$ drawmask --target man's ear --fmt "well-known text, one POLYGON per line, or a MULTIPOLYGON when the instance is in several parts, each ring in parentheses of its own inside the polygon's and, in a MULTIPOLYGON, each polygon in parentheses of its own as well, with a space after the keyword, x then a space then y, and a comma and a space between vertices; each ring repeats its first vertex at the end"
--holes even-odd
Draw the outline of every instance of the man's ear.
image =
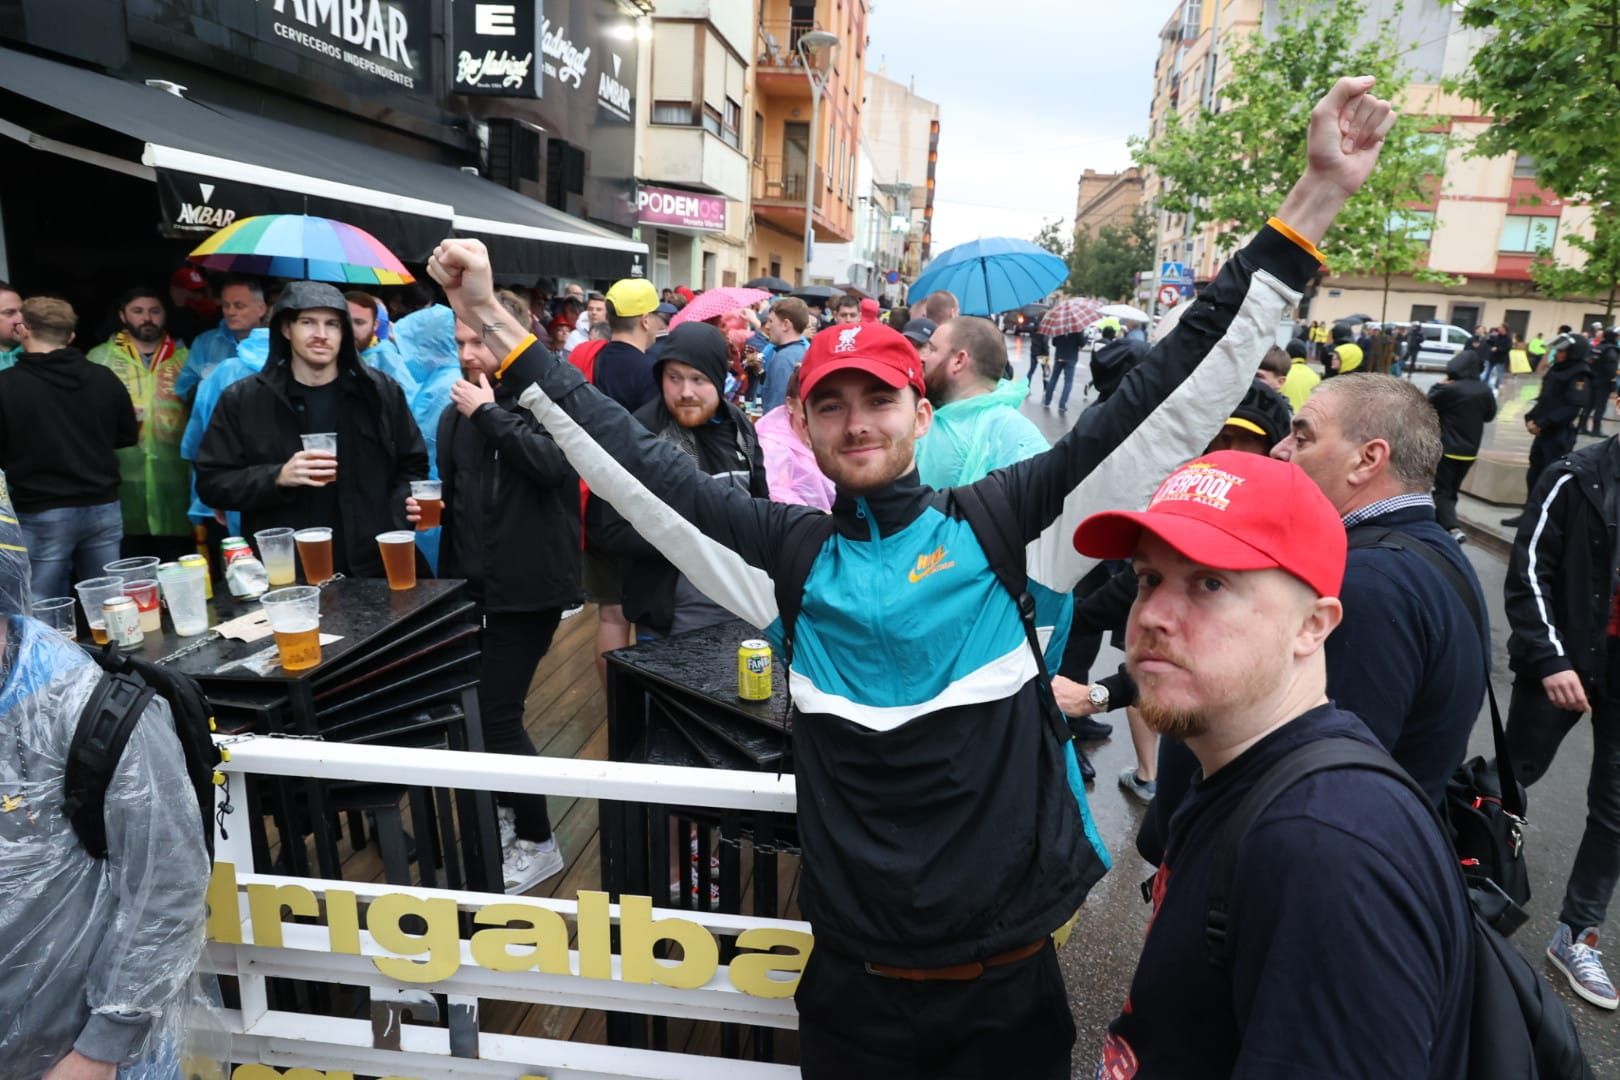
MULTIPOLYGON (((918 395, 917 414, 914 429, 914 438, 920 439, 926 435, 931 427, 933 416, 933 407, 931 401, 926 396, 918 395)), ((917 393, 913 388, 913 394, 917 393)))

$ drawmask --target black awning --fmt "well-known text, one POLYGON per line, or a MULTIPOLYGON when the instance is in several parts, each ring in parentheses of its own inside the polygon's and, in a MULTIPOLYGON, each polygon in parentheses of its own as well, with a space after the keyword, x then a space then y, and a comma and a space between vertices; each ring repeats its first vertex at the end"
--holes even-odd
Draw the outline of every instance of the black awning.
POLYGON ((94 161, 110 152, 125 172, 136 156, 158 186, 164 227, 170 234, 204 236, 232 219, 263 213, 305 212, 344 220, 368 230, 406 262, 423 263, 435 244, 453 231, 486 239, 499 275, 531 279, 540 274, 600 277, 628 276, 644 259, 646 247, 457 168, 410 156, 7 49, 0 49, 0 114, 23 133, 23 141, 62 153, 89 145, 82 158, 94 161))

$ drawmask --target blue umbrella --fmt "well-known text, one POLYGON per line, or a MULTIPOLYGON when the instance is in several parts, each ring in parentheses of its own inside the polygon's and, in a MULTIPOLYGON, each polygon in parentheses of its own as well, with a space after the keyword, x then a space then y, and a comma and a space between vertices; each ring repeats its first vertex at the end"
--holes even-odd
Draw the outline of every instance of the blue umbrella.
POLYGON ((920 297, 937 290, 946 290, 957 297, 962 314, 988 316, 1043 299, 1066 280, 1070 271, 1063 259, 1028 241, 1012 238, 987 238, 956 246, 940 254, 910 287, 909 296, 920 297))

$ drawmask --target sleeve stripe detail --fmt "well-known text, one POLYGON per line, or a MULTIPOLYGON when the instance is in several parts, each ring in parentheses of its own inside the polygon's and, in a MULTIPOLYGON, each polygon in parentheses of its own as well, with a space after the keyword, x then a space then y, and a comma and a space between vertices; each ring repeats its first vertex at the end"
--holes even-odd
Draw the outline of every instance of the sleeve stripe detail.
POLYGON ((1537 569, 1539 542, 1550 513, 1551 506, 1562 486, 1572 478, 1572 473, 1564 473, 1556 481, 1541 505, 1537 521, 1528 545, 1527 576, 1539 615, 1547 631, 1549 640, 1560 658, 1567 655, 1559 633, 1550 616, 1542 590, 1537 569))

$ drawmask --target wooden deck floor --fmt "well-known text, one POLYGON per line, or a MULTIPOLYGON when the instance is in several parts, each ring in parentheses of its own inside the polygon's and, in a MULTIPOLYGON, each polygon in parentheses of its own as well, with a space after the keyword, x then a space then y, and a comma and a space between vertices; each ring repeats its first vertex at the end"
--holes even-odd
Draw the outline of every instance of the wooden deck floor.
MULTIPOLYGON (((595 666, 597 621, 594 607, 589 606, 561 625, 548 655, 537 669, 525 702, 525 725, 540 755, 604 760, 608 750, 605 697, 595 666)), ((566 861, 564 870, 533 889, 528 895, 572 898, 581 890, 601 888, 598 805, 595 800, 552 796, 547 803, 554 831, 566 861)), ((606 1014, 601 1011, 486 1000, 481 1007, 480 1026, 483 1032, 604 1043, 606 1014)), ((667 1026, 667 1049, 717 1056, 721 1053, 720 1025, 670 1019, 667 1026)), ((374 843, 355 851, 345 830, 339 846, 344 879, 382 882, 384 871, 374 843)), ((778 859, 778 895, 786 898, 789 917, 797 917, 798 858, 788 856, 778 859)), ((776 1034, 776 1061, 796 1061, 796 1041, 791 1031, 776 1034)), ((752 861, 745 852, 741 871, 744 882, 751 880, 752 861)), ((752 884, 745 886, 741 910, 752 910, 752 884)))

